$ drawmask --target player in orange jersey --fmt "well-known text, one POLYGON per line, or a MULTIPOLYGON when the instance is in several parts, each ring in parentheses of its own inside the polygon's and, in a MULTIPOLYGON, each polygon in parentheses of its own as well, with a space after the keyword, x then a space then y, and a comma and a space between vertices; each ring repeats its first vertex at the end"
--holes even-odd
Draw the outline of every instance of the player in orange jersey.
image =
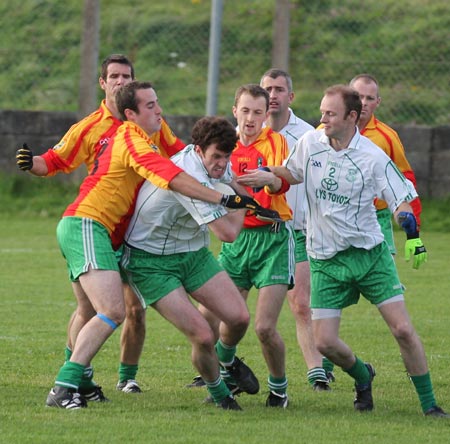
MULTIPOLYGON (((383 150, 393 161, 406 178, 416 187, 416 178, 411 166, 406 157, 405 150, 399 137, 396 131, 376 118, 374 114, 381 102, 377 80, 371 74, 359 74, 350 81, 349 85, 359 93, 363 105, 360 118, 357 124, 361 134, 368 138, 383 150)), ((376 202, 377 217, 389 246, 392 254, 396 254, 392 229, 392 215, 385 201, 378 198, 376 202)), ((412 208, 419 227, 420 227, 421 203, 420 198, 418 197, 409 203, 412 208)))
MULTIPOLYGON (((52 176, 60 172, 69 174, 81 165, 86 165, 87 171, 91 172, 98 153, 106 145, 122 123, 115 101, 116 92, 121 87, 131 82, 135 77, 133 65, 128 58, 120 54, 112 54, 103 61, 99 81, 100 87, 105 91, 105 98, 98 109, 74 125, 69 130, 57 144, 42 155, 34 156, 29 148, 25 146, 18 151, 17 162, 20 169, 28 171, 37 176, 52 176)), ((121 353, 117 389, 127 393, 142 392, 136 380, 138 365, 145 338, 145 310, 128 285, 124 284, 126 307, 126 317, 121 334, 121 353)), ((72 286, 78 302, 78 307, 71 317, 68 327, 68 340, 65 353, 67 361, 70 358, 78 332, 87 321, 95 314, 81 304, 76 291, 78 287, 72 286)), ((160 131, 155 132, 151 137, 164 157, 169 157, 185 147, 184 142, 177 138, 163 119, 160 131)), ((100 387, 93 382, 93 370, 90 365, 79 389, 87 399, 93 401, 105 401, 100 387)))

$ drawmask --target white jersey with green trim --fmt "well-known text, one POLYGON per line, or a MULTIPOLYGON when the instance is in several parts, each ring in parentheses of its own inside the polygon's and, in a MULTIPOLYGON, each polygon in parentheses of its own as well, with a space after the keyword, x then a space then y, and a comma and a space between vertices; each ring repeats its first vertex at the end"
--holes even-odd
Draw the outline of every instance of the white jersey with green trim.
MULTIPOLYGON (((209 232, 207 224, 227 214, 227 210, 223 206, 190 198, 176 192, 155 187, 150 181, 145 181, 139 192, 134 212, 125 236, 125 242, 131 246, 158 255, 168 255, 196 251, 209 245, 209 232)), ((170 158, 173 162, 208 188, 214 188, 214 182, 230 183, 234 177, 229 163, 223 177, 219 180, 210 178, 200 158, 194 149, 194 145, 189 145, 170 158)))
POLYGON ((387 202, 393 213, 402 202, 414 199, 418 195, 388 156, 355 128, 355 134, 347 148, 339 151, 334 150, 323 130, 308 131, 296 144, 293 151, 284 163, 295 179, 304 182, 307 202, 307 251, 310 256, 317 259, 328 259, 352 246, 369 250, 382 242, 384 238, 377 220, 374 198, 379 197, 387 202))
MULTIPOLYGON (((304 231, 306 228, 306 206, 303 183, 298 185, 293 185, 286 193, 287 201, 293 213, 293 219, 291 222, 295 230, 300 230, 304 231)), ((315 129, 314 127, 294 114, 294 112, 289 108, 290 115, 289 122, 278 132, 286 138, 290 153, 292 151, 295 144, 307 131, 315 129)))

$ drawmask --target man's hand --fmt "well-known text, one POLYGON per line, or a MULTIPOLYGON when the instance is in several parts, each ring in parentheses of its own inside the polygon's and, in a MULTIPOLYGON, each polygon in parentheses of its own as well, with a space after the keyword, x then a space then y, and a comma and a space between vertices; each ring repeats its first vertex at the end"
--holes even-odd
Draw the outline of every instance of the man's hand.
POLYGON ((260 206, 252 197, 240 195, 239 194, 233 195, 229 195, 223 194, 220 204, 227 208, 236 209, 245 209, 249 210, 254 211, 260 206))
POLYGON ((262 207, 258 202, 251 197, 235 194, 237 195, 225 195, 225 193, 222 197, 221 204, 222 205, 228 208, 235 209, 246 209, 253 212, 257 218, 263 221, 274 222, 283 222, 278 212, 273 210, 262 207))
POLYGON ((423 243, 419 237, 412 239, 407 239, 405 245, 405 259, 408 263, 412 254, 413 260, 413 268, 418 269, 423 262, 424 264, 427 260, 427 252, 425 247, 423 243))
POLYGON ((19 169, 23 171, 27 171, 32 169, 33 165, 33 154, 31 150, 26 143, 24 143, 22 148, 18 149, 16 152, 16 163, 19 169))
POLYGON ((397 220, 398 219, 399 224, 403 230, 404 230, 407 235, 408 239, 411 238, 415 238, 412 236, 418 237, 418 232, 416 219, 413 213, 403 211, 398 214, 397 220))

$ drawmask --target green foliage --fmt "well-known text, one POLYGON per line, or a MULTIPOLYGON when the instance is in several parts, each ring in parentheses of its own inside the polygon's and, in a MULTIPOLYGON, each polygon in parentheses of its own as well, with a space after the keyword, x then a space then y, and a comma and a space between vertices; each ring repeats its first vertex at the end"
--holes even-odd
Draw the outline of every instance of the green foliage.
POLYGON ((40 217, 44 218, 49 217, 55 218, 61 216, 66 206, 76 197, 78 190, 78 186, 70 181, 48 178, 35 177, 30 174, 18 171, 16 174, 0 174, 0 194, 1 198, 0 213, 4 218, 13 215, 28 218, 40 217))
MULTIPOLYGON (((293 105, 295 111, 307 120, 314 121, 318 118, 318 106, 324 89, 334 83, 347 83, 356 73, 369 72, 379 78, 383 102, 378 116, 391 124, 416 123, 433 125, 448 124, 450 93, 448 78, 450 55, 450 42, 448 35, 450 17, 446 0, 393 0, 377 1, 335 0, 305 1, 291 0, 290 51, 289 69, 293 77, 297 97, 293 105)), ((175 115, 203 115, 205 111, 211 2, 206 0, 156 2, 101 0, 100 59, 113 52, 124 52, 135 62, 138 78, 154 81, 165 113, 175 115)), ((20 8, 13 8, 5 2, 0 5, 0 29, 2 44, 2 65, 0 77, 3 87, 0 99, 0 108, 76 111, 80 65, 79 61, 83 3, 77 0, 22 0, 20 8)), ((235 88, 244 83, 259 82, 259 76, 271 66, 274 0, 228 0, 224 2, 218 99, 218 114, 230 116, 235 88)), ((98 100, 103 95, 98 89, 98 100)))

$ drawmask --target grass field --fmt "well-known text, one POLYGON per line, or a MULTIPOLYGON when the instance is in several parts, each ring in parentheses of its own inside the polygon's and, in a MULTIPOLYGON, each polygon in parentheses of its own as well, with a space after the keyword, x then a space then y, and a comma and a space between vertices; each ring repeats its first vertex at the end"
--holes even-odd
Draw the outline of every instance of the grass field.
MULTIPOLYGON (((450 434, 450 421, 423 418, 414 390, 405 373, 397 347, 374 308, 364 301, 345 311, 341 330, 342 336, 360 357, 374 364, 377 374, 374 383, 375 410, 370 414, 356 414, 352 406, 352 380, 338 369, 332 393, 314 393, 306 383, 306 369, 296 343, 293 319, 286 303, 278 325, 287 345, 287 370, 291 403, 287 411, 269 410, 265 406, 267 373, 254 332, 250 329, 238 350, 260 379, 262 390, 256 396, 242 395, 238 400, 244 412, 226 412, 202 403, 205 393, 203 389, 185 389, 184 385, 196 374, 190 362, 190 346, 182 335, 150 309, 147 314, 147 338, 138 376, 144 390, 143 395, 130 395, 115 391, 119 358, 119 333, 114 333, 95 359, 96 379, 112 402, 107 404, 90 404, 88 409, 68 412, 44 407, 45 399, 63 360, 66 324, 75 306, 63 260, 56 244, 55 229, 58 217, 23 217, 4 215, 0 221, 0 282, 1 288, 0 311, 0 443, 75 443, 84 442, 139 443, 351 443, 355 442, 376 443, 448 443, 450 434)), ((397 260, 402 281, 407 287, 407 304, 416 327, 426 347, 438 402, 450 411, 449 295, 450 291, 448 249, 450 233, 424 232, 423 239, 429 250, 429 261, 419 272, 404 263, 402 255, 403 235, 397 233, 399 252, 397 260)), ((249 301, 253 312, 255 296, 249 301)))

